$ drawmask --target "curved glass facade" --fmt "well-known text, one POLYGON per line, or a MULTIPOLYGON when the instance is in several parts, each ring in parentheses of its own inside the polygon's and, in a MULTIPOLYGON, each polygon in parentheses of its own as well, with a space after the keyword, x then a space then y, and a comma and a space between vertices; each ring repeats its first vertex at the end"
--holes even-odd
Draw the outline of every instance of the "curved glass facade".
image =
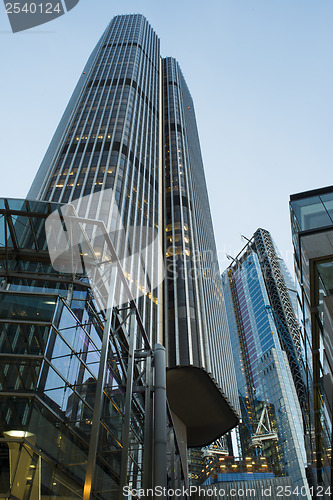
MULTIPOLYGON (((255 236, 223 274, 223 287, 234 358, 243 421, 239 428, 241 440, 241 450, 243 457, 261 455, 269 459, 277 476, 290 476, 295 486, 307 486, 305 469, 306 459, 301 411, 287 354, 280 338, 279 324, 272 311, 271 296, 266 284, 260 256, 256 246, 255 236), (265 405, 272 430, 272 437, 262 440, 258 449, 254 436, 265 405)), ((266 421, 266 428, 262 433, 267 433, 268 425, 266 421)))

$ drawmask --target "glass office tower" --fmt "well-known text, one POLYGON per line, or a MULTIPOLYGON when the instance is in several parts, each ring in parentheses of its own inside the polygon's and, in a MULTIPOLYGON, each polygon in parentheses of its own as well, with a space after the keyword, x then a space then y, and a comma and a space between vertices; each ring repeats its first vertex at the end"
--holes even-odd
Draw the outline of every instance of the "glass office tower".
MULTIPOLYGON (((264 241, 272 243, 270 235, 266 230, 258 229, 253 237, 223 274, 223 288, 233 351, 243 422, 239 427, 240 441, 240 451, 243 457, 262 456, 268 459, 276 476, 290 476, 295 486, 303 487, 307 485, 305 469, 306 463, 302 415, 288 355, 292 352, 292 345, 286 345, 289 330, 283 331, 279 313, 276 309, 275 294, 282 296, 286 288, 284 283, 276 281, 273 290, 266 278, 273 279, 268 260, 262 258, 263 251, 260 247, 264 241)), ((270 249, 270 260, 274 258, 272 245, 270 249)))
MULTIPOLYGON (((118 16, 112 20, 89 59, 40 167, 28 195, 29 199, 49 200, 64 203, 76 200, 75 207, 80 216, 103 221, 112 238, 117 252, 122 253, 129 228, 135 226, 136 242, 145 237, 147 227, 156 229, 161 225, 162 203, 162 184, 160 166, 160 62, 159 39, 145 18, 139 15, 128 16, 118 16)), ((140 310, 147 333, 152 344, 159 338, 158 304, 161 291, 158 287, 145 299, 140 297, 140 310)), ((160 267, 164 264, 158 261, 152 256, 150 265, 160 267)))
POLYGON ((171 406, 177 408, 177 414, 186 425, 188 445, 196 446, 209 443, 218 436, 221 423, 226 429, 234 427, 236 415, 229 411, 229 403, 236 409, 238 402, 230 344, 222 295, 222 286, 218 268, 216 250, 193 102, 180 68, 175 59, 167 58, 162 61, 163 79, 164 167, 165 176, 164 195, 165 210, 164 215, 166 240, 165 245, 166 264, 165 297, 165 334, 168 356, 168 395, 171 406), (223 399, 215 389, 208 374, 212 374, 223 393, 223 399), (216 421, 208 415, 215 415, 216 421))
MULTIPOLYGON (((237 408, 236 386, 229 339, 225 321, 213 231, 192 99, 177 62, 173 58, 160 59, 158 38, 143 15, 116 16, 103 35, 86 66, 30 190, 29 197, 66 203, 78 199, 75 205, 80 215, 103 220, 110 235, 117 234, 116 250, 121 252, 123 242, 119 236, 119 223, 125 228, 134 225, 138 237, 143 228, 155 227, 164 243, 166 267, 165 294, 166 299, 163 305, 162 286, 139 298, 139 307, 149 339, 154 342, 158 339, 166 343, 168 363, 168 395, 171 407, 186 427, 188 443, 195 446, 208 443, 236 424, 238 415, 230 407, 237 408), (98 203, 90 203, 88 194, 101 192, 98 203), (114 207, 118 208, 121 218, 118 225, 112 220, 114 207), (110 201, 108 188, 114 189, 110 201), (198 397, 202 402, 199 406, 195 401, 198 397), (162 332, 163 316, 165 328, 162 332)), ((152 266, 163 266, 163 262, 152 259, 152 266)))
POLYGON ((290 196, 290 206, 295 268, 298 282, 301 307, 302 329, 302 342, 306 371, 307 395, 307 405, 309 413, 310 429, 310 441, 307 449, 309 466, 312 472, 314 483, 318 488, 317 492, 326 498, 330 498, 329 489, 333 483, 332 440, 333 378, 333 270, 333 186, 296 194, 290 196))
MULTIPOLYGON (((64 224, 64 204, 71 203, 81 219, 92 221, 84 223, 84 234, 89 245, 94 247, 94 258, 105 251, 103 244, 98 251, 94 230, 88 227, 96 221, 102 221, 118 256, 128 252, 128 240, 143 250, 148 244, 149 230, 155 230, 165 252, 164 258, 154 251, 143 266, 145 273, 135 280, 135 268, 125 273, 128 285, 138 291, 129 306, 136 311, 136 322, 125 328, 129 335, 115 340, 115 359, 105 359, 116 370, 118 361, 125 374, 126 391, 120 383, 119 394, 110 389, 110 404, 117 406, 124 422, 119 421, 121 437, 116 437, 123 456, 114 475, 110 470, 116 448, 110 448, 108 439, 102 444, 106 462, 102 467, 108 481, 111 473, 113 483, 107 486, 116 491, 129 476, 133 484, 150 484, 140 473, 154 466, 150 443, 144 445, 155 415, 147 412, 155 389, 148 370, 139 365, 135 371, 132 364, 151 357, 151 346, 156 342, 165 344, 167 352, 167 394, 171 410, 168 419, 174 438, 168 457, 186 455, 183 443, 193 446, 207 444, 237 424, 238 401, 230 341, 225 320, 212 226, 192 100, 175 59, 161 60, 157 35, 142 15, 116 16, 107 28, 90 57, 61 120, 27 197, 44 203, 47 210, 56 203, 60 219, 64 224), (166 275, 164 283, 158 286, 148 286, 156 269, 166 275), (125 406, 113 399, 112 395, 120 396, 125 406), (130 418, 126 406, 131 409, 130 418)), ((116 329, 128 319, 128 302, 115 309, 109 319, 116 329)), ((186 467, 177 472, 171 462, 167 464, 171 479, 179 483, 186 474, 186 467)), ((32 224, 27 221, 25 245, 36 248, 34 237, 28 234, 32 224)), ((90 425, 81 404, 77 426, 90 425)), ((22 432, 29 432, 22 412, 16 428, 22 432)), ((3 419, 0 428, 3 433, 12 430, 12 424, 3 419)), ((71 371, 61 387, 75 386, 71 371)), ((73 273, 69 279, 88 282, 88 274, 77 276, 73 273)), ((78 494, 82 495, 82 478, 74 478, 78 494)), ((98 373, 96 383, 103 393, 103 381, 98 373)), ((82 467, 97 457, 83 457, 82 467)), ((48 354, 53 360, 53 346, 48 343, 48 354)), ((12 243, 5 238, 4 255, 12 243)), ((102 486, 95 475, 93 489, 102 486)), ((33 392, 44 388, 36 384, 29 389, 33 392)), ((85 253, 81 252, 82 268, 86 264, 85 253)), ((61 415, 56 406, 55 426, 61 415)), ((93 404, 95 399, 87 395, 85 399, 93 404)), ((67 403, 74 408, 74 396, 67 403)), ((53 456, 54 467, 58 467, 57 457, 53 456)), ((14 384, 13 391, 20 391, 19 385, 14 384)), ((69 290, 67 300, 70 305, 72 298, 69 290)), ((63 269, 58 271, 61 277, 67 272, 63 269)), ((67 407, 60 407, 66 416, 67 407)), ((28 292, 33 293, 34 282, 28 292)), ((58 329, 50 320, 50 327, 58 329)), ((81 317, 76 320, 81 327, 81 317)))

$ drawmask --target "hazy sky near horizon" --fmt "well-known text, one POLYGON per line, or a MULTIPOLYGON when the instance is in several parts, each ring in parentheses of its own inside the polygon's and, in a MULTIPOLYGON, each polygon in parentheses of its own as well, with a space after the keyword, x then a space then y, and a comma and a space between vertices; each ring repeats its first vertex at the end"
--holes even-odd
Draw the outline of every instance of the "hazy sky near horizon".
POLYGON ((109 0, 80 0, 79 4, 67 14, 49 23, 25 32, 12 34, 3 3, 0 8, 1 82, 1 172, 0 197, 25 197, 87 59, 110 20, 116 14, 143 13, 160 36, 162 56, 173 56, 178 60, 193 97, 201 143, 221 271, 228 265, 225 254, 236 255, 245 243, 241 241, 241 234, 250 237, 259 226, 270 231, 290 269, 292 265, 292 254, 288 203, 290 194, 332 184, 333 123, 332 102, 333 75, 332 60, 333 36, 333 0, 208 0, 204 2, 184 0, 124 0, 120 3, 109 0))

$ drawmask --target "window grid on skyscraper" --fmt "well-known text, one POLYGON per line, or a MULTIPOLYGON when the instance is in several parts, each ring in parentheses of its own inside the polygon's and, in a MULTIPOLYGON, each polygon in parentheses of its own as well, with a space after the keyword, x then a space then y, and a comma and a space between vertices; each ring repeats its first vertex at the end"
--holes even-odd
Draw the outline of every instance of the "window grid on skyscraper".
MULTIPOLYGON (((183 392, 189 397, 189 384, 179 369, 186 368, 188 375, 202 380, 202 395, 220 416, 212 426, 205 424, 209 411, 200 415, 196 411, 195 393, 188 406, 181 401, 188 420, 185 424, 192 428, 188 435, 200 442, 207 442, 218 437, 221 428, 231 428, 237 421, 238 399, 221 289, 221 285, 203 167, 192 99, 178 64, 174 58, 160 59, 158 37, 142 15, 115 17, 89 59, 28 196, 65 203, 74 203, 81 216, 104 221, 119 256, 129 249, 125 246, 130 226, 136 227, 134 234, 135 242, 144 248, 145 228, 156 228, 165 249, 166 269, 172 260, 178 277, 167 276, 165 284, 138 298, 137 304, 151 343, 158 339, 166 344, 168 355, 168 391, 171 408, 178 405, 171 395, 183 392), (114 215, 114 206, 119 210, 120 221, 114 215), (194 431, 199 422, 203 435, 194 431), (113 189, 112 199, 108 198, 108 187, 113 189), (92 197, 92 193, 100 193, 99 199, 92 197), (170 389, 173 376, 175 392, 170 389), (167 320, 163 326, 162 312, 167 320), (182 387, 176 382, 178 374, 182 387)), ((164 266, 155 253, 147 266, 144 283, 137 283, 137 289, 142 290, 149 281, 147 275, 164 266)), ((184 420, 185 416, 179 409, 179 418, 184 420)), ((192 382, 191 388, 197 386, 197 382, 192 382)), ((132 270, 127 277, 132 280, 132 270)))

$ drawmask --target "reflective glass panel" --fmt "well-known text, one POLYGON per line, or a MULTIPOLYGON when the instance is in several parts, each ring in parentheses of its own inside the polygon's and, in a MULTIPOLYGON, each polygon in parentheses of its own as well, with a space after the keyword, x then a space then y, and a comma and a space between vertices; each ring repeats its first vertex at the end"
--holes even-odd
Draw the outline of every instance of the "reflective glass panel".
POLYGON ((329 226, 333 224, 333 222, 319 196, 313 196, 313 197, 297 200, 291 201, 291 206, 294 212, 299 224, 302 231, 309 230, 329 226))
POLYGON ((52 296, 42 296, 30 294, 30 295, 10 293, 0 293, 0 319, 14 319, 40 321, 44 321, 51 322, 52 320, 56 304, 56 298, 52 296))

